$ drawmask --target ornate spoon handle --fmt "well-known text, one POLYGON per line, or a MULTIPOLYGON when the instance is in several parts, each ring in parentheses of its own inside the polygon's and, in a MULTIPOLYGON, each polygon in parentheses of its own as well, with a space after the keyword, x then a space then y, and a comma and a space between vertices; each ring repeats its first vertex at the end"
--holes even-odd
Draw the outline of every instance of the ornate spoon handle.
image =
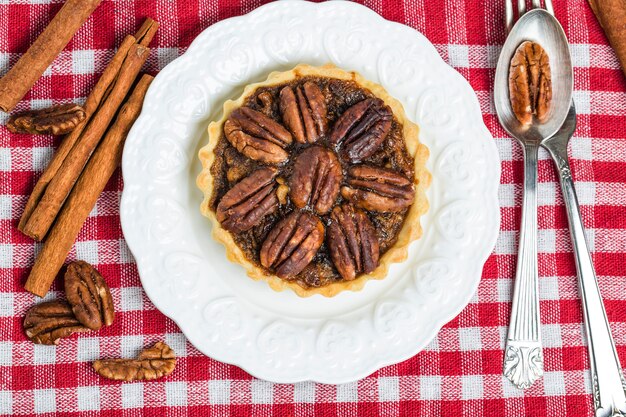
POLYGON ((526 142, 523 146, 524 152, 524 190, 517 267, 513 300, 508 337, 505 350, 504 367, 504 374, 517 388, 527 388, 543 374, 543 359, 540 334, 539 298, 538 291, 537 244, 537 199, 536 195, 537 181, 537 174, 538 144, 526 142))
POLYGON ((567 141, 569 137, 561 137, 557 135, 543 144, 550 153, 557 166, 569 222, 575 257, 585 322, 588 344, 594 401, 596 412, 595 417, 607 417, 626 416, 626 395, 624 389, 624 381, 620 364, 598 286, 594 269, 585 238, 583 224, 581 219, 577 197, 571 176, 567 153, 567 141))

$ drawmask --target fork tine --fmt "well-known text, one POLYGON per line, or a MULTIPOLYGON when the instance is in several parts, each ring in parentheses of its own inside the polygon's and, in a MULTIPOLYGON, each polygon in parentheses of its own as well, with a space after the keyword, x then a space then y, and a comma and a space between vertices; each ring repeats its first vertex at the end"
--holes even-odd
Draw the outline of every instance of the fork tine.
POLYGON ((532 5, 533 9, 541 8, 541 4, 540 0, 532 0, 532 5))
POLYGON ((512 29, 513 23, 513 1, 515 0, 504 0, 505 2, 505 19, 507 34, 512 29))
POLYGON ((548 12, 554 16, 554 11, 552 3, 552 0, 544 0, 545 2, 545 7, 548 12))
POLYGON ((518 19, 522 17, 523 13, 524 15, 526 11, 526 4, 525 0, 518 0, 518 19))

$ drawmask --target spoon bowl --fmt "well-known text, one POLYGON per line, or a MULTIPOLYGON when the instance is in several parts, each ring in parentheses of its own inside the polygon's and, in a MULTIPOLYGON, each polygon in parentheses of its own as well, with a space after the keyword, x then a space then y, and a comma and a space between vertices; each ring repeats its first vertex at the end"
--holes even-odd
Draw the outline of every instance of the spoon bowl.
POLYGON ((573 84, 573 74, 570 54, 567 40, 564 32, 560 24, 553 15, 542 9, 534 9, 523 15, 514 26, 508 36, 500 54, 495 74, 494 91, 495 108, 500 122, 509 134, 522 142, 530 141, 537 143, 554 135, 562 125, 568 113, 572 98, 573 84), (511 108, 508 83, 510 62, 518 46, 525 41, 533 41, 541 45, 548 55, 551 70, 552 88, 552 100, 549 112, 544 123, 539 123, 535 118, 531 125, 522 125, 515 116, 511 108))

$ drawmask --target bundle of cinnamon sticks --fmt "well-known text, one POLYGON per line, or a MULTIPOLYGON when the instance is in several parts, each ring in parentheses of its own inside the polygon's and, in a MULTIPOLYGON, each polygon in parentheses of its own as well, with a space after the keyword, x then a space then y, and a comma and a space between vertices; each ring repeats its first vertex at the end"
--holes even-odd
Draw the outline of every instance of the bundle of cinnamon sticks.
POLYGON ((86 116, 82 123, 65 138, 37 183, 26 205, 18 226, 19 230, 38 241, 48 236, 25 285, 26 290, 40 296, 45 295, 62 266, 85 220, 95 205, 97 199, 120 162, 123 144, 127 134, 138 116, 152 76, 144 75, 129 94, 149 53, 148 45, 158 29, 158 23, 151 19, 147 19, 136 34, 126 36, 113 58, 85 102, 84 109, 86 116))

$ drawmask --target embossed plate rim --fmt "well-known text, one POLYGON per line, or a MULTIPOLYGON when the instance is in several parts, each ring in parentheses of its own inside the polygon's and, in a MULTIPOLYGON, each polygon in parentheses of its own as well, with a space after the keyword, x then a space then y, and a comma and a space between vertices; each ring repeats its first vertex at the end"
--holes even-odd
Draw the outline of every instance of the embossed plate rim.
MULTIPOLYGON (((120 211, 122 226, 127 243, 136 260, 142 284, 148 296, 159 310, 177 322, 182 331, 200 351, 218 360, 237 365, 256 377, 283 383, 310 380, 326 383, 341 383, 359 379, 384 366, 399 362, 413 356, 432 340, 442 326, 457 315, 467 304, 478 287, 483 265, 492 250, 498 235, 500 217, 497 192, 500 174, 500 166, 496 147, 490 134, 484 125, 477 97, 465 79, 444 62, 430 42, 415 30, 400 24, 387 21, 366 7, 350 2, 330 2, 319 4, 304 2, 282 2, 265 5, 248 14, 219 22, 207 29, 194 40, 187 52, 170 64, 157 76, 148 93, 144 110, 128 136, 123 159, 124 188, 120 211), (378 48, 380 53, 371 65, 360 70, 364 76, 384 85, 391 94, 402 101, 411 117, 422 125, 425 140, 429 133, 435 132, 437 114, 431 116, 430 123, 422 124, 420 117, 427 117, 419 111, 439 105, 444 115, 457 112, 463 124, 462 130, 453 123, 460 136, 467 135, 465 139, 458 138, 432 147, 429 167, 435 176, 434 166, 445 165, 445 158, 452 158, 457 145, 471 142, 472 146, 461 146, 461 152, 471 152, 465 158, 475 164, 482 163, 481 173, 477 167, 467 166, 474 183, 485 180, 468 188, 466 196, 446 199, 438 194, 427 218, 431 220, 422 242, 434 240, 446 227, 452 227, 445 236, 447 245, 454 250, 467 246, 466 238, 477 240, 471 250, 470 262, 463 274, 440 261, 446 257, 431 249, 428 258, 410 259, 405 262, 407 276, 396 277, 389 276, 387 280, 368 284, 364 290, 382 283, 388 286, 376 294, 381 296, 352 314, 317 321, 279 320, 270 314, 235 297, 216 279, 198 281, 198 276, 206 277, 192 267, 186 271, 193 277, 183 274, 169 276, 162 269, 168 262, 173 265, 193 258, 177 258, 190 244, 187 240, 177 241, 175 246, 162 244, 158 252, 145 234, 155 230, 142 228, 150 221, 142 217, 141 211, 153 199, 158 201, 158 196, 149 195, 143 188, 155 188, 168 182, 159 177, 148 180, 151 154, 143 158, 141 144, 147 138, 167 131, 172 133, 172 126, 157 129, 156 124, 178 123, 172 108, 164 108, 163 99, 170 86, 178 91, 172 94, 182 95, 189 72, 195 58, 206 58, 206 47, 218 35, 244 25, 254 28, 257 21, 266 19, 277 28, 290 24, 289 19, 297 19, 306 13, 310 18, 303 40, 308 41, 308 37, 321 36, 323 51, 315 50, 316 57, 296 56, 297 62, 319 61, 321 53, 328 53, 326 61, 330 60, 339 66, 358 57, 358 47, 356 55, 346 58, 352 51, 345 44, 346 50, 328 50, 323 42, 350 27, 350 21, 317 26, 323 32, 314 34, 310 21, 322 14, 326 17, 344 13, 358 21, 367 23, 367 32, 377 25, 376 33, 386 33, 387 37, 376 40, 364 48, 378 48), (377 66, 389 62, 380 59, 384 51, 395 51, 384 44, 392 39, 403 39, 411 42, 408 58, 425 58, 432 71, 438 71, 446 85, 418 84, 424 91, 437 90, 439 95, 405 96, 401 87, 415 85, 418 73, 409 73, 404 84, 397 85, 399 78, 394 78, 394 87, 377 80, 388 68, 377 66), (453 280, 447 285, 458 285, 458 292, 435 292, 433 297, 444 300, 435 313, 428 312, 434 302, 415 297, 425 297, 434 281, 420 279, 422 268, 447 267, 442 276, 436 270, 430 274, 453 280), (207 315, 227 312, 225 305, 236 310, 239 320, 244 314, 251 324, 226 321, 224 327, 231 327, 217 332, 217 342, 207 335, 208 322, 207 315), (342 343, 359 348, 353 355, 357 362, 345 364, 345 357, 329 352, 325 343, 342 343), (461 231, 454 229, 458 222, 443 224, 443 214, 455 213, 451 208, 464 209, 463 202, 468 203, 469 220, 460 223, 461 231), (294 342, 295 354, 288 353, 284 359, 272 343, 283 343, 294 342), (398 343, 380 348, 382 337, 393 337, 402 333, 407 333, 398 343), (265 340, 267 352, 259 352, 264 338, 291 331, 291 337, 265 340), (446 96, 448 85, 457 89, 461 97, 456 100, 446 96), (197 294, 203 291, 215 291, 204 305, 197 294), (346 329, 347 324, 372 333, 363 336, 353 330, 346 329), (248 332, 241 336, 233 337, 227 333, 233 329, 248 332), (395 314, 391 321, 386 321, 385 311, 389 307, 395 314), (419 321, 419 308, 431 319, 427 321, 419 321), (403 322, 399 314, 403 312, 416 322, 403 322), (480 227, 472 229, 467 222, 474 219, 480 227), (435 103, 419 104, 422 99, 435 99, 435 103), (257 326, 256 321, 264 319, 266 324, 257 326), (316 355, 330 355, 326 361, 316 355), (483 207, 476 201, 488 201, 483 207), (382 333, 387 325, 391 333, 382 333), (398 326, 410 326, 410 332, 398 326), (423 291, 419 289, 422 284, 427 288, 423 291), (482 159, 475 160, 476 152, 482 159), (250 336, 256 338, 250 344, 250 336), (232 347, 234 353, 224 346, 232 347)), ((208 109, 200 107, 201 115, 207 116, 215 113, 222 97, 215 97, 216 104, 208 109)), ((346 37, 358 43, 367 38, 367 33, 361 33, 356 30, 346 37)), ((195 162, 195 151, 190 155, 182 155, 190 160, 179 170, 185 174, 195 162)), ((231 91, 236 85, 248 83, 236 78, 241 74, 234 74, 227 80, 231 91)), ((439 183, 454 186, 451 179, 441 175, 434 178, 433 189, 439 183)), ((190 134, 192 121, 189 117, 177 127, 190 134)), ((266 53, 267 45, 260 44, 264 51, 246 51, 251 54, 266 53)), ((450 125, 444 123, 439 130, 451 129, 450 125)), ((178 192, 170 187, 166 191, 172 195, 178 192)), ((164 148, 160 152, 174 152, 177 150, 164 148)), ((205 260, 199 260, 195 265, 198 269, 205 260)), ((268 36, 270 30, 256 37, 268 36)), ((147 214, 154 221, 153 210, 147 214)), ((305 43, 299 51, 311 46, 305 43)), ((187 254, 200 257, 190 250, 187 254)), ((336 302, 340 303, 345 298, 339 297, 336 302)), ((436 191, 430 190, 429 199, 436 191)), ((189 210, 198 210, 195 204, 189 210)), ((421 247, 419 242, 411 247, 421 247)), ((270 60, 277 57, 263 57, 270 60)))

